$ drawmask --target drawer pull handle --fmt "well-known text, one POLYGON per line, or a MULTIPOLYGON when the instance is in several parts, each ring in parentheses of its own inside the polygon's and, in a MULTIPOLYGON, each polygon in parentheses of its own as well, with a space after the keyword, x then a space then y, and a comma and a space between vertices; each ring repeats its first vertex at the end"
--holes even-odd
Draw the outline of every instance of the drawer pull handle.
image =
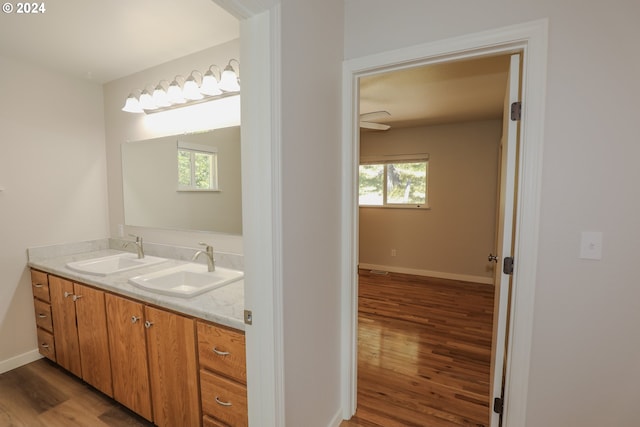
POLYGON ((213 349, 212 349, 214 353, 220 356, 226 356, 230 354, 229 352, 223 351, 218 350, 215 346, 213 349))
POLYGON ((46 315, 41 313, 42 314, 38 314, 38 317, 41 318, 47 318, 47 317, 46 315))
POLYGON ((232 403, 230 402, 225 402, 220 400, 218 396, 216 396, 215 399, 216 403, 217 403, 222 406, 226 406, 228 407, 232 406, 232 403))
POLYGON ((45 286, 42 284, 34 284, 35 289, 36 288, 41 288, 45 286))
POLYGON ((48 349, 49 347, 49 345, 47 344, 41 344, 41 347, 45 349, 48 349))

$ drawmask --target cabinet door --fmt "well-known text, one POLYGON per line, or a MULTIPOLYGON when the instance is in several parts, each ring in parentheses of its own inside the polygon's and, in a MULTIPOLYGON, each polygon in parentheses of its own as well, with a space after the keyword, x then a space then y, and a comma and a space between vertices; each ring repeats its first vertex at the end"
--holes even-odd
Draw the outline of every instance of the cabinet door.
POLYGON ((107 293, 105 297, 106 305, 109 342, 111 354, 113 386, 113 395, 116 400, 148 420, 152 421, 151 397, 146 342, 144 324, 144 309, 142 304, 107 293))
POLYGON ((82 376, 85 381, 109 396, 113 396, 107 327, 104 297, 105 292, 75 283, 74 288, 74 296, 76 312, 82 376))
POLYGON ((78 377, 82 377, 76 319, 75 304, 73 300, 74 290, 72 282, 55 276, 49 276, 49 282, 54 332, 54 338, 57 363, 78 377))
POLYGON ((190 426, 201 426, 201 419, 198 386, 198 375, 196 358, 195 321, 191 319, 162 310, 146 306, 145 308, 150 369, 154 417, 154 423, 160 427, 190 426))

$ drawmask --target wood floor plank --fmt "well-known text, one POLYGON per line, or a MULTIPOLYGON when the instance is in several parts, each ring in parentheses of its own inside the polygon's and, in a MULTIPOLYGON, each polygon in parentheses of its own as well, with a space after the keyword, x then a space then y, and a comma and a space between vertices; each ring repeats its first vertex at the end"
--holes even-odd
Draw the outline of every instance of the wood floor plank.
POLYGON ((0 375, 0 426, 6 427, 149 427, 153 425, 71 374, 46 359, 39 360, 0 375))
POLYGON ((493 310, 493 287, 488 285, 391 273, 385 275, 373 274, 361 270, 359 276, 358 377, 358 411, 352 419, 342 423, 340 427, 422 427, 487 426, 489 422, 489 400, 491 349, 493 310))

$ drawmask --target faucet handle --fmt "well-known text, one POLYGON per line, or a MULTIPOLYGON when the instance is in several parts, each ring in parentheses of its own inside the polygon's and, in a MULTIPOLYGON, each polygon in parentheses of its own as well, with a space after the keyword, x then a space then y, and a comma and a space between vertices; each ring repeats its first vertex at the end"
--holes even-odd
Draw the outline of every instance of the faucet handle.
POLYGON ((128 235, 135 238, 136 243, 142 243, 142 237, 131 233, 128 234, 128 235))

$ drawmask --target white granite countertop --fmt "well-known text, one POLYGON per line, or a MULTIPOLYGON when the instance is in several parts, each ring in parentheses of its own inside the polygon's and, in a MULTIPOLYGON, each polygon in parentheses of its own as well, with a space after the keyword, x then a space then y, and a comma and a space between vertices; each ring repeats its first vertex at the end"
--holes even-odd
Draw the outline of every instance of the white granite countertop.
POLYGON ((73 261, 77 261, 117 254, 124 252, 115 249, 103 248, 85 252, 63 255, 57 254, 47 257, 30 257, 29 266, 35 269, 63 277, 81 283, 87 284, 107 291, 136 299, 154 305, 172 310, 187 315, 203 319, 240 330, 245 330, 243 318, 244 314, 244 281, 241 280, 197 296, 190 298, 184 298, 161 295, 146 291, 128 283, 129 278, 183 264, 188 261, 170 259, 162 263, 105 276, 101 276, 81 273, 67 268, 66 264, 73 261))

